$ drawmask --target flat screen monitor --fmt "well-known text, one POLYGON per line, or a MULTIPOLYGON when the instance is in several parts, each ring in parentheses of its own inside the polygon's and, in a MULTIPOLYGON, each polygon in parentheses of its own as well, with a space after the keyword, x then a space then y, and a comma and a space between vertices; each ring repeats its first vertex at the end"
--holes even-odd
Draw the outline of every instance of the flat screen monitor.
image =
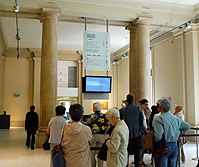
POLYGON ((112 79, 111 77, 99 76, 87 76, 82 78, 82 92, 85 93, 111 93, 111 79, 112 79))

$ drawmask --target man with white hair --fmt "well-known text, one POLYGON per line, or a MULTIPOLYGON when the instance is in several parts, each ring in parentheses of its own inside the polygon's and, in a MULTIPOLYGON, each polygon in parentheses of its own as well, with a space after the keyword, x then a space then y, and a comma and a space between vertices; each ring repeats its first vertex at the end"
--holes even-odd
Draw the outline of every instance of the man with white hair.
POLYGON ((107 142, 106 143, 106 144, 108 148, 107 155, 107 166, 110 167, 125 167, 127 164, 128 154, 127 149, 129 136, 129 132, 128 127, 124 121, 125 120, 120 120, 120 114, 118 110, 113 108, 108 110, 106 116, 109 121, 110 124, 115 127, 111 135, 112 136, 106 135, 107 142))
POLYGON ((166 147, 168 148, 168 152, 167 154, 163 154, 155 158, 155 166, 160 167, 176 167, 177 165, 177 161, 178 149, 177 142, 179 135, 183 135, 184 134, 189 130, 191 126, 186 122, 180 119, 174 115, 170 113, 169 112, 169 111, 171 107, 171 102, 167 99, 161 99, 160 104, 160 110, 161 114, 154 120, 154 135, 155 145, 156 147, 156 143, 162 139, 163 136, 163 134, 166 142, 166 147))
MULTIPOLYGON (((93 111, 94 113, 90 115, 86 122, 84 122, 84 124, 89 126, 90 127, 94 138, 92 142, 91 147, 101 147, 105 140, 105 134, 107 130, 108 125, 108 121, 105 116, 105 114, 101 113, 102 105, 100 103, 96 102, 94 103, 93 104, 93 111)), ((96 167, 96 161, 95 157, 98 153, 98 150, 91 150, 91 155, 92 167, 96 167)), ((103 167, 103 161, 99 159, 98 160, 98 167, 103 167)))

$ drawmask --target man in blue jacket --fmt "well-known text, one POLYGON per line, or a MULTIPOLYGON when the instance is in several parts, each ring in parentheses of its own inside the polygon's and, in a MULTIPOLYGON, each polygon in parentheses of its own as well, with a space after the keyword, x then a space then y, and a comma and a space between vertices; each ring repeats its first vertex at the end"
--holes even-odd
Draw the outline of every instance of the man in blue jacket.
POLYGON ((143 120, 144 120, 143 113, 140 107, 136 105, 133 104, 134 97, 132 94, 128 94, 127 97, 127 106, 125 107, 123 117, 124 115, 124 120, 126 123, 129 129, 129 142, 128 151, 131 155, 132 152, 134 155, 135 167, 139 167, 139 163, 142 159, 142 151, 141 142, 143 134, 142 132, 143 120))

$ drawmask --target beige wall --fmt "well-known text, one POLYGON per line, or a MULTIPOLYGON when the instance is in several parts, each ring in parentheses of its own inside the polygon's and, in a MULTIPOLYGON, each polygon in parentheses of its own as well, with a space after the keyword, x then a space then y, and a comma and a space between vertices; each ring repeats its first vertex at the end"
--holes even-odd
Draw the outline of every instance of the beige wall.
POLYGON ((154 93, 154 102, 156 102, 159 98, 166 97, 170 97, 172 102, 172 111, 174 108, 174 104, 176 104, 177 97, 176 93, 177 87, 177 83, 176 76, 177 78, 176 67, 176 63, 177 59, 176 52, 176 45, 175 38, 173 37, 154 46, 153 45, 152 52, 153 66, 152 68, 153 72, 152 76, 153 80, 153 84, 155 85, 153 89, 154 93))
POLYGON ((198 66, 199 68, 198 49, 199 44, 198 41, 198 32, 196 29, 192 29, 185 32, 179 31, 180 32, 175 32, 173 37, 167 39, 152 46, 153 71, 153 87, 154 101, 156 101, 162 97, 171 97, 172 105, 172 114, 175 108, 174 104, 181 104, 185 106, 185 120, 189 122, 193 126, 199 125, 199 118, 197 109, 197 105, 199 100, 199 71, 198 66))
POLYGON ((12 125, 12 121, 17 122, 21 125, 25 124, 24 123, 25 117, 26 112, 29 111, 30 102, 29 99, 29 90, 30 86, 29 79, 29 69, 30 63, 29 59, 25 58, 20 58, 22 59, 18 60, 15 58, 11 57, 7 57, 6 59, 5 70, 5 89, 4 104, 4 108, 9 116, 10 114, 11 116, 11 127, 12 125), (20 93, 20 97, 15 97, 14 93, 20 93))
POLYGON ((127 58, 125 59, 121 59, 118 63, 118 108, 122 108, 121 107, 122 100, 125 100, 127 95, 129 92, 129 59, 127 58))

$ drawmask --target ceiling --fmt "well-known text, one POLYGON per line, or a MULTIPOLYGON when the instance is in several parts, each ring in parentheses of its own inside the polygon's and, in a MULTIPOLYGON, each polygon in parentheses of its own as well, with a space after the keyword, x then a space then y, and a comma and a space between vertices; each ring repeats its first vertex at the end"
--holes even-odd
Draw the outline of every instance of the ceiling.
MULTIPOLYGON (((199 14, 199 5, 198 0, 99 0, 25 0, 18 0, 18 5, 20 6, 19 19, 19 27, 20 31, 19 33, 21 38, 20 43, 20 48, 41 48, 42 32, 42 24, 40 23, 41 11, 42 8, 60 8, 62 12, 59 18, 58 25, 58 50, 83 51, 83 33, 85 29, 84 17, 87 17, 87 31, 99 31, 106 32, 106 19, 110 20, 109 21, 110 43, 111 54, 129 43, 129 32, 125 29, 125 25, 138 17, 142 17, 153 18, 150 27, 150 38, 152 39, 163 33, 192 19, 199 14)), ((2 31, 4 43, 7 49, 16 47, 16 41, 15 37, 16 33, 16 25, 15 14, 13 8, 14 4, 14 0, 0 0, 0 24, 2 31)))

